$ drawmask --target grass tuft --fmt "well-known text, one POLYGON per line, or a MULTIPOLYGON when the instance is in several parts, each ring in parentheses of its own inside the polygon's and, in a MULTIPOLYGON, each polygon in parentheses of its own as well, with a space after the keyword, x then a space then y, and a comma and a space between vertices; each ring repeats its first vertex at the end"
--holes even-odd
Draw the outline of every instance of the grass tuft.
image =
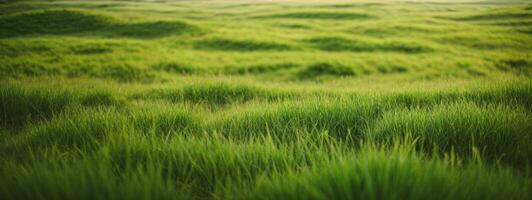
POLYGON ((375 123, 371 131, 367 132, 370 138, 375 141, 389 141, 404 138, 408 135, 417 139, 420 147, 430 151, 434 149, 439 149, 443 152, 447 152, 452 150, 460 155, 471 155, 474 148, 479 149, 484 158, 493 160, 500 159, 517 163, 527 163, 532 155, 532 149, 527 146, 532 140, 531 135, 527 133, 532 127, 530 126, 532 118, 523 111, 500 106, 479 106, 467 104, 461 104, 441 105, 431 109, 394 110, 384 114, 381 120, 375 123))
POLYGON ((503 171, 499 173, 493 173, 490 169, 482 167, 482 164, 468 164, 464 166, 458 166, 455 161, 431 159, 424 156, 409 152, 403 147, 390 152, 386 150, 364 148, 355 158, 332 163, 325 167, 319 167, 299 173, 295 173, 272 180, 265 181, 250 195, 252 199, 324 199, 328 198, 339 199, 433 199, 458 199, 462 198, 473 199, 526 199, 530 197, 528 190, 530 182, 519 182, 509 171, 503 171))

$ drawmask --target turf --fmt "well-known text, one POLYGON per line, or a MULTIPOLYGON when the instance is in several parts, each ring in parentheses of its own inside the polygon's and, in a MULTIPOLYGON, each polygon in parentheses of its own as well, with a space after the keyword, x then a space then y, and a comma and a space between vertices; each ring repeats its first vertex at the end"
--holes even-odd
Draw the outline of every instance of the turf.
POLYGON ((197 0, 193 1, 17 1, 0 3, 0 199, 531 199, 532 129, 532 36, 532 4, 526 0, 378 1, 260 1, 256 0, 218 1, 197 0))

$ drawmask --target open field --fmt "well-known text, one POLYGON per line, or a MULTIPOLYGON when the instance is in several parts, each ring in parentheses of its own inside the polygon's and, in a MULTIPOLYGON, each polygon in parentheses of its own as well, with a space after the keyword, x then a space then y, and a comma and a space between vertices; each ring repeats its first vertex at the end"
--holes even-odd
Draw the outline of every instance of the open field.
POLYGON ((330 199, 532 199, 532 1, 520 0, 372 0, 305 1, 301 0, 185 0, 177 1, 0 1, 0 199, 330 199))

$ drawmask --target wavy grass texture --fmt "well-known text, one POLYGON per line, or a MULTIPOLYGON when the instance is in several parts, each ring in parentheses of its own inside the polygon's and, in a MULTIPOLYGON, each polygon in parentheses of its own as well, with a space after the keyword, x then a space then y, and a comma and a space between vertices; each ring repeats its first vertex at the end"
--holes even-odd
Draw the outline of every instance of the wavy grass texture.
POLYGON ((337 199, 341 200, 362 199, 376 200, 413 199, 494 199, 523 200, 532 199, 532 147, 532 73, 530 2, 523 0, 427 0, 405 1, 378 0, 286 1, 206 1, 105 1, 71 0, 36 1, 11 1, 0 3, 0 200, 78 199, 337 199))

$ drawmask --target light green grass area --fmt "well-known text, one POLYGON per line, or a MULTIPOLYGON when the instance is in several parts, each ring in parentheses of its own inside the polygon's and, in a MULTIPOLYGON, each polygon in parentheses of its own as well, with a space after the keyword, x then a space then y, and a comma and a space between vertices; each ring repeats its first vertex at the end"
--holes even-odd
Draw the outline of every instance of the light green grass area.
POLYGON ((0 199, 309 199, 532 199, 532 2, 527 0, 359 0, 312 1, 287 0, 82 1, 13 1, 0 3, 0 199))

